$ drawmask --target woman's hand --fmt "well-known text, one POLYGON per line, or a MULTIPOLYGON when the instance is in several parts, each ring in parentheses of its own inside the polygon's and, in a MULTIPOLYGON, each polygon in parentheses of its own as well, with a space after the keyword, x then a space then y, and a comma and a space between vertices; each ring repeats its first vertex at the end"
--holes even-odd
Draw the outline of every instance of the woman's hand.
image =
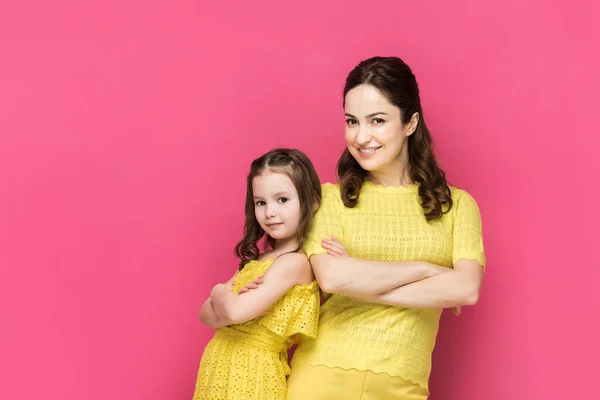
POLYGON ((322 239, 322 247, 327 250, 327 254, 338 257, 347 257, 348 253, 342 243, 333 235, 330 240, 326 239, 322 239))

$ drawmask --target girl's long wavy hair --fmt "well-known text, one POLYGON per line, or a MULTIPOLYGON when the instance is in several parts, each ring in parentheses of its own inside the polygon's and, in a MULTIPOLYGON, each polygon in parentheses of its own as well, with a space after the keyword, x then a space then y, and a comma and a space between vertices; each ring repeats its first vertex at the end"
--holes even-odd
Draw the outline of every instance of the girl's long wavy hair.
MULTIPOLYGON (((321 201, 321 186, 319 178, 312 163, 304 153, 295 149, 278 148, 270 151, 252 162, 247 179, 247 187, 245 207, 245 221, 243 237, 235 247, 235 255, 240 259, 239 270, 243 269, 246 264, 252 260, 257 260, 260 255, 258 243, 265 237, 265 232, 261 227, 255 215, 254 197, 252 183, 253 179, 267 171, 286 174, 292 181, 299 196, 300 210, 300 221, 296 237, 299 244, 296 252, 301 249, 305 240, 315 211, 321 201)), ((275 240, 267 234, 263 250, 267 251, 275 248, 275 240)))
MULTIPOLYGON (((419 119, 417 127, 414 133, 408 137, 408 151, 409 155, 408 168, 410 177, 413 182, 419 184, 418 192, 425 217, 429 221, 439 219, 452 208, 452 202, 451 193, 446 180, 444 171, 439 167, 434 154, 431 134, 426 125, 420 100, 418 85, 416 79, 409 66, 398 57, 373 57, 358 64, 348 75, 343 92, 345 107, 345 99, 348 92, 361 84, 368 84, 378 89, 393 104, 400 109, 402 124, 407 124, 415 112, 419 114, 419 119)), ((343 203, 348 207, 353 207, 357 205, 361 188, 368 174, 346 148, 337 163, 337 171, 343 203)))

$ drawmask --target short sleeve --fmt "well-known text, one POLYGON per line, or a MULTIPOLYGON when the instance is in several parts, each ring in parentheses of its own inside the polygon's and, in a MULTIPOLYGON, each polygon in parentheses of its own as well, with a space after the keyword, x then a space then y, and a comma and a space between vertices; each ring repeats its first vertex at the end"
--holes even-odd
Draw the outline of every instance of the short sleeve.
POLYGON ((322 184, 322 196, 320 206, 313 218, 306 241, 303 247, 304 251, 309 259, 311 255, 327 253, 321 245, 323 238, 329 238, 333 235, 343 242, 341 213, 344 206, 341 200, 339 186, 328 183, 322 184))
POLYGON ((269 310, 268 314, 259 319, 259 323, 271 331, 283 337, 288 338, 298 334, 305 338, 310 338, 314 339, 316 337, 320 307, 320 301, 318 283, 314 280, 311 284, 295 286, 269 310))
POLYGON ((483 266, 485 266, 486 260, 484 249, 482 234, 482 224, 479 207, 471 195, 466 192, 460 190, 456 192, 458 195, 455 202, 456 211, 453 228, 453 241, 452 262, 453 264, 461 258, 478 261, 483 266))

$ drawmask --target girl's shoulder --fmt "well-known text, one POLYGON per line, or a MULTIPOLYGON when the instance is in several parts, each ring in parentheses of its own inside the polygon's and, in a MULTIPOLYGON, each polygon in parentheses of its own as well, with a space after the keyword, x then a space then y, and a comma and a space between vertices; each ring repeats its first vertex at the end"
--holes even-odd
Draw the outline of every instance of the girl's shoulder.
POLYGON ((270 268, 285 268, 286 274, 292 274, 296 279, 298 285, 309 284, 314 280, 314 276, 312 270, 309 260, 305 253, 301 252, 289 252, 281 255, 273 259, 272 264, 270 268))

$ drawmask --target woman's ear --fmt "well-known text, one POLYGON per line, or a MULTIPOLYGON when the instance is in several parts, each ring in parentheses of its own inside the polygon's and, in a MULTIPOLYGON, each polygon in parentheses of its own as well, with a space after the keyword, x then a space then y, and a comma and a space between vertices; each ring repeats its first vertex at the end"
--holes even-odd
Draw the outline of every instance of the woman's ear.
POLYGON ((420 117, 418 112, 415 112, 408 123, 408 128, 406 133, 406 137, 411 135, 415 132, 419 122, 420 117))

